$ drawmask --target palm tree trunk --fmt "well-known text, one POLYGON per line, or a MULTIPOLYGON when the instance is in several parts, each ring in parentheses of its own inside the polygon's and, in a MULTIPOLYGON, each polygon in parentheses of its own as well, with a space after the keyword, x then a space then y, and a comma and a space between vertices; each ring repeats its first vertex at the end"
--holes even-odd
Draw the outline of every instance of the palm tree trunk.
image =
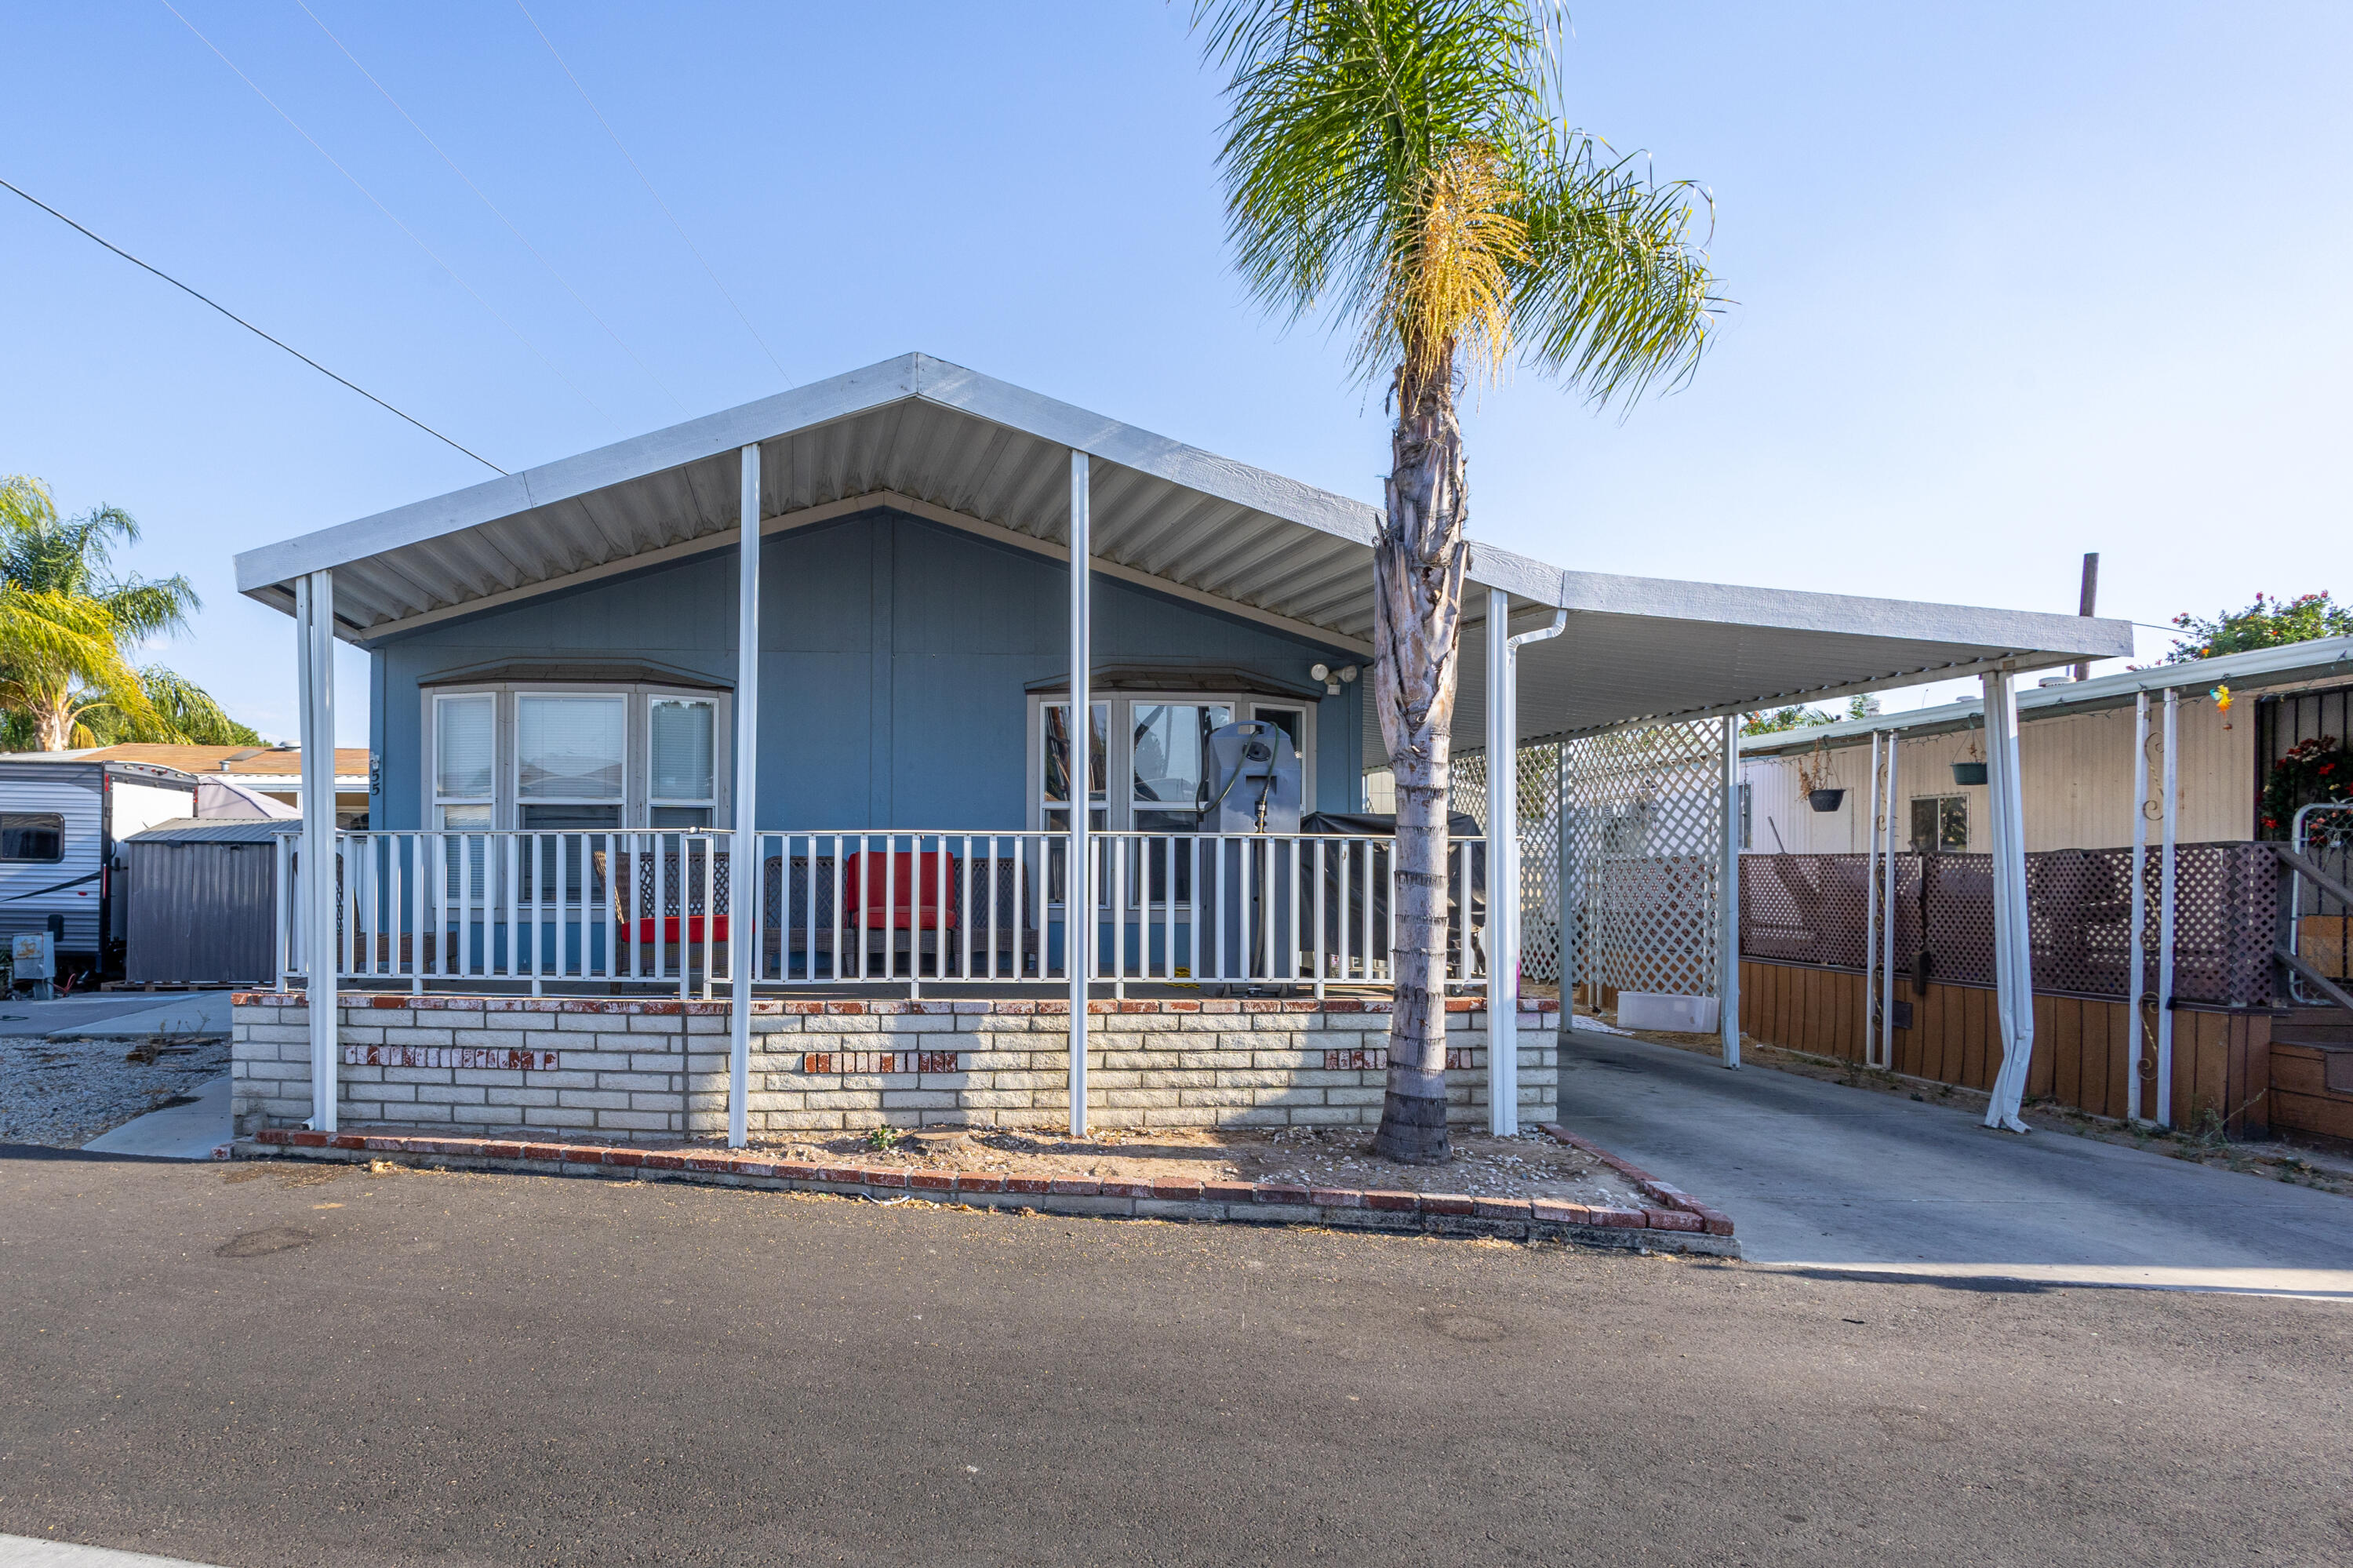
POLYGON ((1442 1163, 1451 1158, 1446 1122, 1445 1034, 1449 750, 1456 692, 1461 611, 1465 569, 1466 471, 1451 379, 1451 352, 1433 361, 1443 368, 1426 377, 1401 369, 1386 516, 1375 547, 1376 619, 1375 699, 1397 786, 1397 933, 1391 953, 1394 1001, 1385 1102, 1375 1150, 1387 1157, 1419 1163, 1442 1163))
POLYGON ((40 693, 30 711, 36 726, 38 748, 45 751, 58 751, 69 748, 72 728, 80 710, 73 704, 69 691, 56 691, 40 693))

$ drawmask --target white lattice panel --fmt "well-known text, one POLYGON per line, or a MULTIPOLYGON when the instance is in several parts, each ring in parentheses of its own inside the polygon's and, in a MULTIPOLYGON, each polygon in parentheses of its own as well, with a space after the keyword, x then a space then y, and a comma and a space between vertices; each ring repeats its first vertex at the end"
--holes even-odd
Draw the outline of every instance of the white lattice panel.
POLYGON ((1717 992, 1725 797, 1722 720, 1620 729, 1566 743, 1566 788, 1561 791, 1567 840, 1565 856, 1572 930, 1573 977, 1614 990, 1707 997, 1717 992))
MULTIPOLYGON (((1559 746, 1548 744, 1521 748, 1517 755, 1521 900, 1521 972, 1524 982, 1557 983, 1560 972, 1558 907, 1559 863, 1559 746)), ((1484 753, 1456 754, 1451 761, 1449 810, 1469 814, 1487 829, 1487 772, 1484 753)))

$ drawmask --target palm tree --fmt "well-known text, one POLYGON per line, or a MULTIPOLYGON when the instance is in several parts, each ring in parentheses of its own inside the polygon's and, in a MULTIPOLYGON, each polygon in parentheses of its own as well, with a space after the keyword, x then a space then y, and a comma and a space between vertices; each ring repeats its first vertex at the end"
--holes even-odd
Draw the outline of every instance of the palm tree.
POLYGON ((1687 376, 1697 361, 1716 304, 1704 257, 1692 238, 1696 188, 1651 181, 1562 122, 1556 41, 1567 20, 1548 0, 1194 0, 1208 58, 1230 70, 1230 111, 1219 160, 1238 268, 1260 302, 1293 321, 1318 308, 1356 329, 1355 369, 1387 381, 1395 419, 1385 511, 1376 546, 1375 699, 1397 786, 1398 933, 1391 958, 1397 995, 1378 1151, 1418 1162, 1447 1160, 1443 1005, 1449 753, 1466 563, 1467 489, 1457 384, 1519 361, 1556 375, 1601 405, 1687 376))
POLYGON ((0 706, 30 726, 37 748, 56 751, 98 736, 79 721, 99 710, 111 710, 116 737, 178 741, 190 738, 172 713, 200 717, 218 705, 169 671, 139 672, 130 664, 125 648, 150 637, 183 629, 200 600, 184 576, 151 580, 111 574, 111 545, 139 539, 138 524, 120 508, 100 507, 70 519, 60 517, 46 483, 25 475, 0 481, 0 706), (188 690, 203 701, 187 702, 188 690))

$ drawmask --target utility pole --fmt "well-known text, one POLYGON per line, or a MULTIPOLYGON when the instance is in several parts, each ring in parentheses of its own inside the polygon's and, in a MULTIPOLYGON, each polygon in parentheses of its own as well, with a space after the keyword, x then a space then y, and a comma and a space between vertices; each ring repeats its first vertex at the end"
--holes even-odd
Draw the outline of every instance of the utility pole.
MULTIPOLYGON (((2098 579, 2099 556, 2098 552, 2086 552, 2083 558, 2078 615, 2088 619, 2095 614, 2098 579)), ((2090 666, 2088 661, 2076 663, 2073 669, 2073 679, 2078 682, 2087 679, 2090 666)))

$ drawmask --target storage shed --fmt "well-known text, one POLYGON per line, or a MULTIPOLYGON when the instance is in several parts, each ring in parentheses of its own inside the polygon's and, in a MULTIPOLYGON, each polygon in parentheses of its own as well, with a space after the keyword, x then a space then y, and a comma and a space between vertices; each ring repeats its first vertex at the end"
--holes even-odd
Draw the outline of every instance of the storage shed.
POLYGON ((121 851, 128 911, 125 980, 132 983, 269 985, 276 982, 277 839, 300 828, 299 821, 267 820, 185 820, 161 823, 122 842, 121 851))

